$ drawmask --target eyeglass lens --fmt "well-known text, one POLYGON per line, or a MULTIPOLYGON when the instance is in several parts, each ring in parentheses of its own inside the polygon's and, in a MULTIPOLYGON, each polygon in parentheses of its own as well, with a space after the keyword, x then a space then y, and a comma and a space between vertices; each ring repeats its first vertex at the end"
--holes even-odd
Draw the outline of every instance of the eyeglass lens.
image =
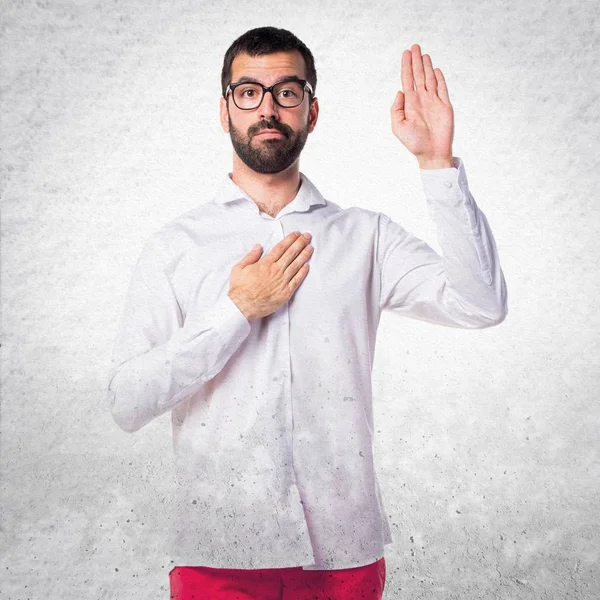
MULTIPOLYGON (((273 96, 276 102, 282 106, 288 108, 297 106, 302 102, 304 94, 304 88, 301 83, 294 81, 288 81, 277 84, 273 89, 273 96)), ((263 93, 263 89, 259 84, 253 83, 245 83, 234 88, 233 94, 236 105, 240 108, 245 109, 249 109, 256 108, 261 102, 263 93)))

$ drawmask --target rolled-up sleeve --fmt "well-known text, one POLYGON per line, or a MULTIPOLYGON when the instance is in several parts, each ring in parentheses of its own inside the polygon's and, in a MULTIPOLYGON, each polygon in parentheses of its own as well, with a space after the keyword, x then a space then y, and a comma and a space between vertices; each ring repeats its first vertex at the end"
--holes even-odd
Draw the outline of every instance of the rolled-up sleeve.
POLYGON ((420 170, 429 212, 436 225, 438 239, 442 253, 442 257, 425 242, 403 228, 384 213, 380 213, 378 224, 378 257, 381 279, 380 310, 389 310, 397 314, 447 326, 465 328, 484 328, 498 324, 504 320, 508 312, 506 284, 493 235, 486 217, 477 205, 469 189, 465 170, 461 158, 453 157, 454 168, 420 170))
POLYGON ((119 325, 113 350, 108 389, 108 399, 112 416, 121 429, 128 432, 134 432, 196 392, 220 371, 250 333, 251 325, 232 300, 226 294, 212 307, 196 307, 184 317, 165 268, 161 266, 161 259, 150 243, 145 246, 136 264, 130 281, 124 310, 119 325))

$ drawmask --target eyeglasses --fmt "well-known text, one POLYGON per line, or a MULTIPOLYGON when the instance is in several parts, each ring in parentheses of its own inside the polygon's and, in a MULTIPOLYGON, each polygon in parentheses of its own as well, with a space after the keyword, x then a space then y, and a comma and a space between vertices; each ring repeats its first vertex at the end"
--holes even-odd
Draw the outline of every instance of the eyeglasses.
POLYGON ((312 95, 313 89, 310 83, 305 80, 295 78, 281 81, 271 86, 267 87, 258 82, 245 82, 231 83, 227 87, 224 95, 225 99, 231 90, 234 104, 240 109, 245 110, 252 110, 257 108, 261 104, 266 92, 271 92, 274 100, 278 105, 287 108, 292 108, 300 105, 304 101, 305 89, 312 95))

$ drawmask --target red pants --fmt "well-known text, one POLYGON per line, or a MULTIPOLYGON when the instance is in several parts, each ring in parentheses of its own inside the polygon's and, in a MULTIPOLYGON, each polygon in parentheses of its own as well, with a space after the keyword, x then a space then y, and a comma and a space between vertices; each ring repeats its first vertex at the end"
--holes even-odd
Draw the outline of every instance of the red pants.
POLYGON ((384 556, 374 563, 359 567, 337 570, 304 570, 300 567, 265 569, 225 569, 206 567, 174 567, 169 574, 171 596, 173 600, 382 600, 386 573, 384 556))

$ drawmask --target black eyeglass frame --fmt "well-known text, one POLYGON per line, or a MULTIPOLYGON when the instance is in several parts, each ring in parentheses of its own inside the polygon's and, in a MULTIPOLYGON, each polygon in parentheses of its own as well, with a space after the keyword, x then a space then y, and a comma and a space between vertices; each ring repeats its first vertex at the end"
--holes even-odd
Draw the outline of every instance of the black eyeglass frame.
POLYGON ((273 98, 276 104, 284 108, 295 108, 301 105, 304 99, 306 90, 308 87, 308 92, 312 98, 314 92, 310 83, 306 80, 294 77, 292 77, 277 82, 271 86, 265 86, 257 81, 245 81, 228 84, 223 98, 227 99, 229 92, 231 91, 233 101, 236 107, 241 110, 256 110, 262 103, 266 92, 271 92, 273 98), (302 84, 303 95, 299 103, 293 106, 284 106, 278 101, 273 92, 274 88, 278 85, 292 81, 302 84), (237 105, 233 92, 236 87, 246 84, 254 84, 259 85, 262 89, 262 95, 257 105, 252 108, 243 108, 237 105))

